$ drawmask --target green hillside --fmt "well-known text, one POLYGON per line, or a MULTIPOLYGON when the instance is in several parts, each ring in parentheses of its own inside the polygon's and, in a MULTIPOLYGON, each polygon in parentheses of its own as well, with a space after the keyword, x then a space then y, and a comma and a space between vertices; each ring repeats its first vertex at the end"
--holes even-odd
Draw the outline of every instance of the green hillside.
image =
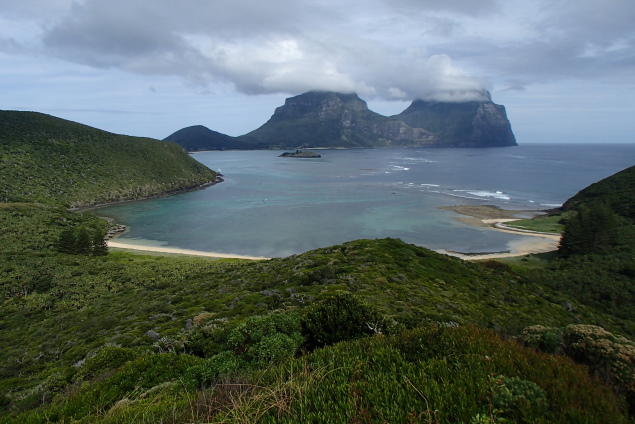
POLYGON ((178 145, 151 139, 117 135, 40 113, 28 112, 0 111, 0 152, 2 159, 0 163, 0 202, 54 202, 71 207, 85 206, 140 198, 195 188, 216 181, 216 174, 193 159, 178 145))
POLYGON ((602 204, 607 206, 617 214, 635 223, 635 166, 632 166, 585 188, 564 203, 563 210, 579 210, 582 208, 590 208, 602 204))
POLYGON ((546 396, 545 405, 515 404, 513 414, 529 414, 546 422, 587 422, 582 417, 604 414, 617 422, 624 422, 624 399, 588 376, 586 369, 544 354, 536 354, 483 328, 493 329, 505 336, 518 335, 528 325, 560 328, 581 323, 598 325, 618 333, 635 334, 635 322, 600 312, 541 283, 529 281, 497 262, 469 263, 392 239, 356 241, 281 259, 250 261, 136 255, 117 251, 101 257, 60 254, 53 249, 63 229, 70 225, 92 225, 92 215, 71 213, 57 207, 12 204, 0 211, 3 228, 10 229, 0 245, 0 283, 2 290, 0 356, 0 422, 169 422, 176 413, 180 422, 242 422, 236 417, 270 416, 265 422, 278 420, 277 409, 262 411, 257 404, 278 390, 288 393, 282 413, 287 422, 303 422, 305 416, 316 422, 334 422, 367 410, 374 417, 436 414, 450 423, 488 413, 498 376, 512 385, 538 384, 537 397, 546 396), (387 339, 377 334, 367 341, 337 345, 304 357, 302 341, 336 331, 319 329, 323 324, 344 329, 343 340, 377 333, 402 335, 387 339), (356 297, 329 313, 330 323, 319 324, 319 306, 340 293, 354 293, 356 297), (368 407, 360 409, 351 398, 353 392, 368 407), (237 384, 252 388, 243 392, 233 391, 237 384), (232 395, 240 394, 235 403, 227 404, 232 395), (413 333, 401 333, 413 327, 422 327, 413 333))
MULTIPOLYGON (((141 255, 103 249, 103 236, 108 224, 89 213, 70 212, 67 207, 191 188, 210 181, 217 175, 193 161, 179 146, 154 140, 119 136, 41 114, 2 112, 2 175, 4 198, 0 206, 0 423, 171 423, 248 422, 329 423, 350 422, 523 423, 629 423, 635 415, 635 323, 635 272, 630 245, 607 243, 601 252, 579 252, 550 261, 536 256, 508 261, 466 262, 394 239, 358 240, 283 258, 259 261, 141 255)), ((621 203, 602 204, 603 217, 617 215, 621 203)), ((565 231, 581 212, 583 207, 566 215, 565 231)), ((621 220, 619 234, 628 235, 621 220)))

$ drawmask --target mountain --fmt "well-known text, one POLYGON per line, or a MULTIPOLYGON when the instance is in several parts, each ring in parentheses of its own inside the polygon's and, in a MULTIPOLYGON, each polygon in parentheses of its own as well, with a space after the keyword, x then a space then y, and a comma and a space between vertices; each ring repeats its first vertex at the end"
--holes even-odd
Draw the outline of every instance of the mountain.
POLYGON ((486 100, 460 103, 456 102, 429 102, 416 100, 401 114, 390 117, 383 116, 370 110, 365 102, 356 95, 321 91, 312 91, 286 99, 284 105, 276 109, 270 120, 257 129, 239 137, 227 139, 210 130, 204 131, 197 127, 183 129, 165 139, 179 143, 188 150, 225 149, 228 144, 237 149, 354 148, 410 147, 432 146, 437 147, 490 147, 513 146, 516 142, 503 106, 494 104, 487 94, 486 100))
POLYGON ((499 147, 516 145, 516 141, 506 114, 504 106, 495 104, 491 100, 485 101, 476 101, 456 103, 416 100, 405 110, 400 114, 393 117, 415 128, 425 128, 436 135, 440 143, 447 146, 466 147, 499 147))
POLYGON ((55 203, 73 207, 77 207, 136 199, 191 189, 215 182, 218 175, 192 158, 177 144, 152 139, 118 135, 48 115, 34 112, 0 111, 0 152, 3 159, 0 165, 0 202, 32 202, 55 203))
POLYGON ((173 142, 178 144, 188 151, 221 150, 244 149, 253 149, 253 147, 247 143, 241 142, 234 137, 217 132, 201 125, 197 125, 184 128, 172 134, 164 139, 164 141, 173 142))
POLYGON ((272 148, 338 147, 357 148, 382 147, 412 147, 436 142, 435 136, 426 130, 411 128, 402 122, 388 118, 369 110, 367 104, 355 94, 346 94, 314 91, 286 99, 284 106, 278 107, 269 121, 259 128, 239 138, 248 142, 265 144, 272 148))

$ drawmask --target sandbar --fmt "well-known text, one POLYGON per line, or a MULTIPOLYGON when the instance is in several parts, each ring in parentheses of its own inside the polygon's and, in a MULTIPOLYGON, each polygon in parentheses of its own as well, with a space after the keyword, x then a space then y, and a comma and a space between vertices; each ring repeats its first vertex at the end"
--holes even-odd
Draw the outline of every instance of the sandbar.
POLYGON ((133 244, 123 243, 110 240, 107 242, 108 247, 142 251, 151 252, 175 254, 186 255, 210 257, 218 258, 235 259, 258 260, 267 260, 271 258, 222 253, 200 251, 185 249, 156 246, 152 246, 133 244))
POLYGON ((456 218, 466 224, 475 226, 488 227, 496 230, 523 236, 523 238, 507 242, 508 251, 477 254, 440 250, 436 251, 466 260, 478 260, 502 258, 557 251, 560 235, 516 229, 506 226, 502 223, 523 219, 517 215, 534 216, 544 213, 540 211, 505 210, 496 206, 488 205, 459 205, 457 206, 443 206, 438 209, 449 210, 465 216, 456 218))

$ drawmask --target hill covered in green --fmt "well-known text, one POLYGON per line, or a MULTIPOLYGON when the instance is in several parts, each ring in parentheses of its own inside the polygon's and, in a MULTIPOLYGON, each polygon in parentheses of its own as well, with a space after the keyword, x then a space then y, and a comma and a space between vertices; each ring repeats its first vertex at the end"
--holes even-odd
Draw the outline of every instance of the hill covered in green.
POLYGON ((602 414, 620 423, 625 419, 624 400, 587 376, 587 370, 500 338, 518 334, 529 325, 557 328, 582 323, 600 325, 616 332, 635 333, 634 322, 602 313, 537 282, 529 282, 508 268, 496 263, 469 263, 392 239, 356 241, 280 259, 252 261, 134 255, 117 251, 101 257, 61 254, 50 248, 68 221, 92 220, 91 215, 62 212, 58 208, 14 205, 6 207, 2 225, 12 229, 11 244, 0 251, 1 316, 0 369, 0 422, 169 422, 176 413, 180 422, 240 422, 242 416, 248 421, 275 422, 283 417, 286 422, 334 422, 359 415, 373 417, 436 416, 450 422, 498 413, 488 407, 496 395, 497 408, 517 418, 527 414, 541 422, 587 422, 582 418, 602 414), (513 390, 531 390, 536 398, 526 404, 513 390), (504 401, 497 389, 508 386, 510 399, 504 401), (340 340, 342 344, 315 350, 316 346, 340 340), (276 396, 284 396, 284 406, 277 410, 276 396), (273 409, 258 407, 265 399, 273 409))
POLYGON ((77 207, 135 199, 192 189, 216 181, 217 174, 193 159, 177 144, 145 138, 140 138, 114 134, 44 114, 32 112, 0 111, 0 182, 0 202, 53 202, 70 207, 77 207))
POLYGON ((587 209, 600 205, 605 205, 617 214, 635 223, 635 198, 634 194, 635 188, 635 166, 632 166, 585 188, 569 199, 563 204, 562 209, 566 211, 574 210, 587 209))

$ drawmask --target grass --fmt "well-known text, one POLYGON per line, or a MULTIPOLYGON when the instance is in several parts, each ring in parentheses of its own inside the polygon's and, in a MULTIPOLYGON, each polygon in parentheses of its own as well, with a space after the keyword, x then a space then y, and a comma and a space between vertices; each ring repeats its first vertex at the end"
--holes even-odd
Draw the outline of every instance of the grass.
POLYGON ((561 222, 563 217, 560 215, 552 215, 548 216, 540 216, 529 219, 526 219, 505 223, 506 226, 519 229, 526 230, 558 234, 562 233, 564 226, 561 222))

